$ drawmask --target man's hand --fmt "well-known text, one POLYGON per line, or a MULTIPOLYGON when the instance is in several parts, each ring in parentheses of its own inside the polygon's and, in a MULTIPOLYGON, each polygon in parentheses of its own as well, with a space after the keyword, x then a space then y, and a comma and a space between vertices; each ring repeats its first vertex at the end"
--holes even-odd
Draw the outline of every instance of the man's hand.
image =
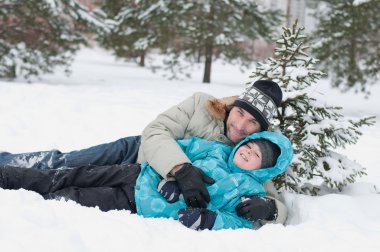
POLYGON ((203 208, 188 208, 186 209, 181 209, 178 211, 179 219, 180 222, 187 227, 196 230, 200 230, 209 229, 211 230, 214 225, 216 218, 216 213, 210 210, 203 208))
POLYGON ((235 209, 238 215, 239 216, 247 219, 251 221, 264 220, 268 220, 270 221, 275 219, 277 214, 277 209, 274 200, 263 197, 255 196, 250 197, 244 197, 241 203, 238 204, 235 209))
POLYGON ((193 166, 189 163, 185 163, 179 170, 175 172, 174 176, 176 180, 180 190, 184 197, 185 202, 189 207, 198 208, 206 208, 207 203, 211 200, 208 192, 204 183, 212 184, 216 182, 204 173, 201 169, 193 166))

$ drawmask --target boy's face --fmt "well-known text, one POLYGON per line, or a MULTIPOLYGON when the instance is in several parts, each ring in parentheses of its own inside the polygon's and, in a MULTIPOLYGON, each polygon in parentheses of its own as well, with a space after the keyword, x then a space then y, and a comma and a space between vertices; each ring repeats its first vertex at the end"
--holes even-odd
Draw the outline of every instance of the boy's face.
POLYGON ((262 154, 260 150, 259 146, 252 142, 247 142, 249 143, 244 144, 239 147, 235 153, 233 160, 234 164, 238 166, 240 168, 244 170, 256 170, 261 168, 262 160, 262 154))
POLYGON ((239 107, 233 107, 230 112, 226 122, 227 131, 226 135, 232 142, 236 143, 243 139, 249 135, 255 132, 259 132, 261 128, 259 123, 250 113, 243 109, 239 107))

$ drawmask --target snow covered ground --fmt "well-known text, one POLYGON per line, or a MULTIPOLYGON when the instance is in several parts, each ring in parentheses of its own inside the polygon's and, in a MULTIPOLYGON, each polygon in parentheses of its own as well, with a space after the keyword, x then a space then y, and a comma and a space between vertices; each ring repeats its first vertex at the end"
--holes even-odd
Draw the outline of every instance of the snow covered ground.
MULTIPOLYGON (((361 178, 340 193, 316 197, 286 193, 284 197, 290 212, 287 225, 268 225, 257 231, 247 230, 232 230, 196 232, 185 228, 172 219, 145 219, 125 211, 102 212, 94 208, 81 207, 73 202, 55 201, 45 201, 38 194, 24 190, 12 191, 0 189, 0 237, 1 251, 175 251, 328 251, 380 251, 380 170, 377 166, 380 141, 380 124, 365 129, 364 133, 357 145, 351 146, 342 152, 366 167, 368 176, 361 178)), ((55 149, 69 151, 115 140, 125 136, 138 134, 159 113, 193 93, 199 91, 210 93, 218 97, 241 93, 250 72, 241 73, 234 65, 213 64, 212 85, 201 84, 202 68, 194 70, 193 79, 182 81, 169 81, 134 64, 117 61, 107 52, 100 49, 82 49, 73 66, 73 73, 69 78, 60 72, 47 76, 31 85, 24 81, 0 82, 0 151, 21 152, 55 149)), ((366 100, 363 96, 351 93, 343 94, 329 88, 327 81, 321 81, 318 91, 325 93, 326 103, 343 106, 345 115, 352 117, 375 115, 380 119, 380 83, 372 88, 372 96, 366 100)))

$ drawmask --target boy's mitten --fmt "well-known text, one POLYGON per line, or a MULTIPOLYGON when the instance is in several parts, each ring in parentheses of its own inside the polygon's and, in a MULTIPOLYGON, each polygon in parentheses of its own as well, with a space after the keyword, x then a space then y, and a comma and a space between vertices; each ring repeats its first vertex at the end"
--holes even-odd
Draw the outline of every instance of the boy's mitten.
POLYGON ((188 206, 196 208, 205 208, 208 202, 210 202, 210 196, 205 184, 205 183, 212 184, 216 182, 213 179, 205 174, 202 170, 196 167, 189 163, 185 163, 182 168, 177 171, 174 176, 182 193, 186 203, 188 206))
POLYGON ((269 199, 264 197, 256 196, 252 196, 250 197, 244 197, 240 200, 243 201, 237 205, 235 209, 238 216, 245 218, 251 221, 266 220, 270 221, 275 219, 277 214, 277 208, 275 204, 274 200, 269 199))
POLYGON ((158 185, 157 189, 159 192, 169 203, 173 203, 178 201, 181 195, 177 182, 174 180, 167 179, 169 180, 162 179, 158 185))
POLYGON ((188 208, 184 209, 180 209, 178 212, 180 222, 187 227, 196 230, 203 230, 207 229, 211 230, 214 225, 216 218, 217 214, 214 212, 210 210, 203 208, 188 208))

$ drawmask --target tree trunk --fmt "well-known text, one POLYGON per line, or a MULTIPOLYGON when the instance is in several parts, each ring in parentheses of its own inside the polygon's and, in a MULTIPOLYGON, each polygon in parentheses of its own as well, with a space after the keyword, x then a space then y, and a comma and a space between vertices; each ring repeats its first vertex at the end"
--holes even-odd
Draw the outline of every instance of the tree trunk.
POLYGON ((3 76, 9 79, 15 79, 17 77, 16 70, 16 65, 13 65, 9 67, 9 71, 7 71, 5 76, 3 76))
POLYGON ((140 53, 140 57, 139 66, 144 67, 145 65, 145 51, 141 51, 140 53))
POLYGON ((205 65, 204 72, 203 83, 210 83, 211 81, 211 68, 212 64, 213 48, 213 42, 211 38, 206 44, 205 49, 205 65))
POLYGON ((291 27, 291 2, 292 2, 291 0, 287 0, 286 18, 286 25, 287 27, 291 27))
POLYGON ((197 60, 196 58, 197 62, 197 63, 201 63, 202 53, 202 48, 200 47, 197 51, 197 60))
POLYGON ((210 11, 207 17, 208 22, 207 29, 208 34, 205 41, 205 65, 204 72, 203 83, 210 83, 211 81, 211 70, 213 53, 214 37, 214 21, 215 23, 214 14, 214 1, 211 1, 210 7, 211 5, 210 11), (212 34, 211 36, 209 35, 212 34))

